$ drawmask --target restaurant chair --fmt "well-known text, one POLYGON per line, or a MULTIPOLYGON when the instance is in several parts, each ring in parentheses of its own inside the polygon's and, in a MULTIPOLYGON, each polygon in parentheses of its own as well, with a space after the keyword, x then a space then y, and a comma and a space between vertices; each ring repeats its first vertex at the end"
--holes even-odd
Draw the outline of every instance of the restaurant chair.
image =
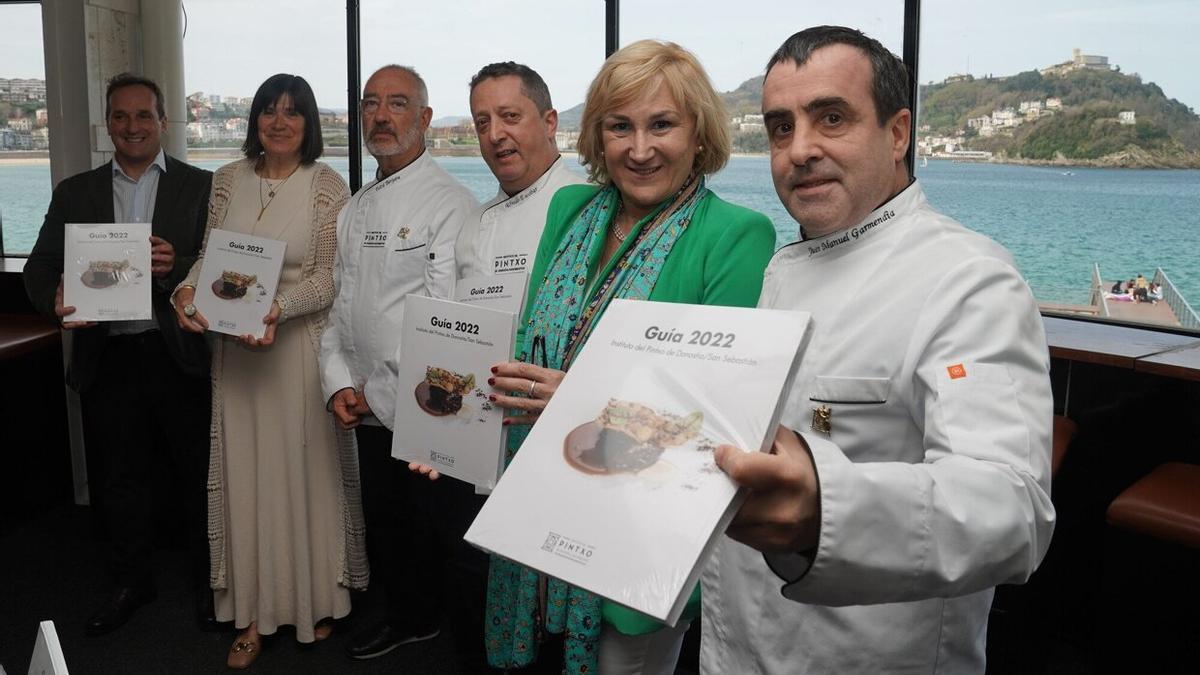
POLYGON ((1060 415, 1054 415, 1053 419, 1052 442, 1052 477, 1056 476, 1070 444, 1078 432, 1078 425, 1068 417, 1060 415))
POLYGON ((1107 508, 1107 522, 1115 527, 1200 550, 1200 465, 1171 462, 1162 464, 1119 494, 1107 508))

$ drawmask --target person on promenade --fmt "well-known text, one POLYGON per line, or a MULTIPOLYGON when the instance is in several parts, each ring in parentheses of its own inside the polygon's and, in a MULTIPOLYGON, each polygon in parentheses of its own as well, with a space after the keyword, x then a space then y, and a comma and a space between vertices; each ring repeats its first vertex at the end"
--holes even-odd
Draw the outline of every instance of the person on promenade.
MULTIPOLYGON (((324 151, 317 105, 309 84, 300 75, 276 74, 260 85, 252 102, 243 159, 224 166, 214 176, 207 226, 287 242, 278 290, 264 319, 264 338, 221 336, 213 343, 212 370, 213 388, 209 477, 209 537, 217 616, 240 629, 226 660, 231 668, 247 668, 261 653, 263 635, 272 635, 280 625, 293 625, 300 643, 328 638, 334 620, 350 613, 349 589, 365 588, 368 578, 359 494, 357 458, 353 436, 336 425, 320 394, 317 353, 334 293, 333 270, 336 245, 336 216, 349 197, 346 184, 335 170, 317 160, 324 151)), ((174 303, 179 324, 186 330, 201 334, 209 324, 193 303, 195 286, 205 259, 201 257, 175 292, 174 303)))
POLYGON ((202 338, 180 331, 168 301, 170 293, 186 273, 200 250, 212 174, 164 154, 160 142, 167 123, 162 92, 155 81, 123 72, 107 84, 105 119, 114 150, 112 162, 65 179, 57 186, 23 275, 27 293, 36 310, 61 322, 63 329, 73 332, 67 375, 68 384, 80 394, 93 502, 104 515, 111 540, 110 568, 116 584, 106 601, 85 623, 88 635, 103 634, 124 624, 138 607, 156 596, 152 557, 156 457, 166 457, 179 479, 179 490, 171 491, 183 505, 191 571, 196 590, 196 615, 203 628, 214 628, 211 594, 207 592, 208 560, 204 525, 206 449, 209 392, 208 351, 202 338), (91 323, 71 320, 75 307, 63 305, 64 227, 66 223, 146 222, 151 221, 152 320, 91 323))
POLYGON ((379 164, 375 180, 361 187, 338 217, 337 295, 321 345, 321 385, 324 398, 344 428, 353 428, 358 441, 368 541, 375 581, 386 593, 386 617, 349 640, 347 654, 356 660, 377 657, 401 645, 436 637, 441 604, 441 576, 451 543, 430 526, 431 491, 425 480, 408 472, 406 464, 392 458, 391 453, 397 371, 395 367, 406 295, 412 293, 439 298, 451 298, 455 278, 454 243, 465 219, 479 203, 426 152, 424 136, 432 116, 426 85, 414 69, 390 64, 376 71, 367 81, 362 98, 362 125, 366 147, 379 164))
MULTIPOLYGON (((763 215, 723 201, 707 188, 705 177, 723 168, 731 150, 724 105, 695 56, 673 43, 644 40, 628 45, 608 58, 588 89, 578 151, 594 184, 560 188, 551 202, 533 267, 516 362, 497 364, 492 381, 498 403, 521 413, 505 422, 522 425, 510 429, 508 452, 516 453, 536 415, 543 409, 609 303, 615 298, 752 307, 759 294, 764 268, 774 248, 775 234, 771 221, 763 215)), ((547 672, 564 669, 570 673, 673 673, 684 633, 700 608, 697 594, 675 629, 511 562, 493 556, 487 600, 486 645, 491 666, 508 669, 529 667, 547 672), (538 646, 543 632, 563 637, 538 646)))
POLYGON ((1046 341, 1035 301, 1007 250, 932 209, 905 166, 910 140, 909 74, 901 60, 858 30, 821 25, 789 37, 768 61, 762 103, 776 191, 787 211, 801 224, 802 240, 778 251, 766 272, 760 307, 812 312, 813 328, 771 453, 745 452, 726 445, 717 449, 717 463, 748 495, 702 575, 704 605, 701 668, 706 673, 849 673, 862 672, 983 673, 989 608, 996 584, 1024 582, 1047 551, 1056 519, 1050 496, 1052 402, 1046 341))

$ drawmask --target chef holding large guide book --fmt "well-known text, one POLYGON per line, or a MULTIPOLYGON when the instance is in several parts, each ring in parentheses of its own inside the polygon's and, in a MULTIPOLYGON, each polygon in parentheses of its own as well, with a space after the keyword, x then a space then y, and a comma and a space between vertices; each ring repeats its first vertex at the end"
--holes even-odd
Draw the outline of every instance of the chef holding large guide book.
POLYGON ((795 372, 808 321, 807 313, 614 300, 466 536, 466 541, 671 624, 676 623, 715 539, 723 532, 738 504, 736 486, 714 465, 713 450, 722 443, 766 450, 774 437, 781 399, 795 372))

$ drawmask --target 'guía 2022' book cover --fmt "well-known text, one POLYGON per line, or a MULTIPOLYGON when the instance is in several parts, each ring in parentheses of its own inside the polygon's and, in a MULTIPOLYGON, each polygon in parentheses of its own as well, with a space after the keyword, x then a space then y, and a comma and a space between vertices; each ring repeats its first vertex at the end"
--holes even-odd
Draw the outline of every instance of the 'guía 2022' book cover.
POLYGON ((740 504, 737 488, 714 463, 714 449, 725 442, 749 450, 769 450, 788 387, 796 372, 809 315, 799 312, 614 300, 465 537, 468 542, 668 623, 674 626, 712 548, 740 504))
POLYGON ((449 476, 488 489, 494 486, 501 470, 503 453, 503 410, 490 401, 487 382, 492 364, 510 359, 515 326, 513 313, 474 305, 409 294, 406 300, 399 357, 392 454, 397 459, 424 463, 449 476))

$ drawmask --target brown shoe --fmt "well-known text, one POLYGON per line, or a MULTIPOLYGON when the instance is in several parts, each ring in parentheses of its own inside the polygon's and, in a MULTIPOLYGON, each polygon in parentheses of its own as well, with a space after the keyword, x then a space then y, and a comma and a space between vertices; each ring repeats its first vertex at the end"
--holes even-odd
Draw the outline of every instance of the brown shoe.
POLYGON ((251 627, 239 634, 231 647, 227 659, 227 667, 234 669, 246 669, 254 663, 262 649, 262 636, 258 634, 256 630, 252 630, 255 625, 251 624, 251 627))

